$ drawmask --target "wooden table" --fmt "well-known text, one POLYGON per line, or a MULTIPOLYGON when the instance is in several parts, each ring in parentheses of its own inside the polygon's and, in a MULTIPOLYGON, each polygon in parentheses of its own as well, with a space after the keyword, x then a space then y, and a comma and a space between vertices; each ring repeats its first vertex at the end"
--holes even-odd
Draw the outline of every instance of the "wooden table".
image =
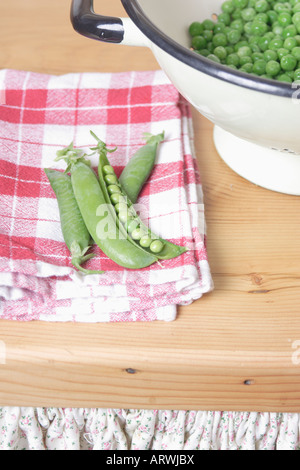
MULTIPOLYGON (((197 155, 203 182, 208 233, 208 254, 215 286, 214 291, 188 307, 179 309, 177 321, 169 323, 160 322, 128 324, 86 324, 0 321, 0 345, 3 349, 0 367, 0 406, 36 406, 189 409, 232 411, 278 411, 300 412, 300 198, 276 193, 257 187, 238 176, 225 165, 217 154, 212 141, 212 124, 193 110, 197 155)), ((53 74, 72 72, 109 72, 158 69, 158 65, 149 49, 104 44, 86 39, 74 32, 69 21, 70 0, 15 0, 0 2, 0 64, 2 68, 13 68, 53 74)), ((98 13, 126 16, 119 0, 100 0, 94 3, 98 13)))

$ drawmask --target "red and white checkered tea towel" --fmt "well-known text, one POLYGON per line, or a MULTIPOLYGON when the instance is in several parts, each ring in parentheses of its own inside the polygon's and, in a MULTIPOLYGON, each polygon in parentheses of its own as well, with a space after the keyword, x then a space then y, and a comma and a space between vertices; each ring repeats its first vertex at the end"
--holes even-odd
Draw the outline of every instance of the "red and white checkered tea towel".
MULTIPOLYGON (((0 318, 25 321, 29 320, 90 322, 172 320, 176 318, 177 305, 188 305, 213 288, 205 244, 204 210, 201 184, 193 150, 193 131, 189 105, 179 94, 162 71, 117 73, 90 73, 55 76, 8 69, 0 71, 0 222, 0 318), (56 151, 74 142, 74 146, 88 150, 96 143, 90 134, 90 129, 111 148, 117 146, 117 150, 108 157, 119 175, 132 154, 143 144, 143 132, 157 134, 165 130, 165 140, 160 144, 155 167, 137 202, 147 209, 148 223, 154 233, 190 249, 184 255, 141 270, 127 270, 110 261, 96 245, 92 249, 96 255, 84 267, 105 270, 103 275, 84 275, 74 270, 70 262, 69 252, 62 238, 57 201, 43 170, 46 167, 65 169, 63 162, 54 162, 56 151)), ((92 160, 92 166, 97 167, 96 155, 92 160)))

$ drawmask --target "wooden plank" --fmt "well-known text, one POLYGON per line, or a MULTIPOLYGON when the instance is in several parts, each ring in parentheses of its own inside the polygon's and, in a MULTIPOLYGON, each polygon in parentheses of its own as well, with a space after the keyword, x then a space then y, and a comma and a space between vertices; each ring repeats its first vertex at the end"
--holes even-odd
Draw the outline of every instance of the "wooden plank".
MULTIPOLYGON (((43 406, 98 407, 266 411, 300 412, 300 199, 264 190, 244 180, 230 170, 217 155, 212 138, 212 124, 193 110, 196 150, 203 185, 208 236, 208 254, 215 285, 214 291, 187 307, 180 307, 177 320, 171 323, 103 324, 92 325, 88 324, 0 321, 0 406, 43 406)), ((103 44, 83 38, 74 32, 69 21, 69 3, 56 0, 47 3, 34 0, 16 0, 0 4, 0 36, 1 66, 44 73, 59 74, 73 72, 109 72, 157 69, 157 64, 149 49, 103 44)), ((119 0, 95 1, 95 8, 99 13, 125 16, 119 0)))

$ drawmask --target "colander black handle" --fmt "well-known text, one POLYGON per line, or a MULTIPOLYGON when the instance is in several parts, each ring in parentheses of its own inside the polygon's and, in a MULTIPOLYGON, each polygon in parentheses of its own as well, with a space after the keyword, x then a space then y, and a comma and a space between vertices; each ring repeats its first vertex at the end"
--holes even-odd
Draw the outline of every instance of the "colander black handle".
POLYGON ((93 4, 93 0, 72 0, 71 9, 71 21, 74 28, 77 32, 89 38, 112 43, 122 43, 124 36, 124 26, 121 18, 99 15, 94 12, 93 4))

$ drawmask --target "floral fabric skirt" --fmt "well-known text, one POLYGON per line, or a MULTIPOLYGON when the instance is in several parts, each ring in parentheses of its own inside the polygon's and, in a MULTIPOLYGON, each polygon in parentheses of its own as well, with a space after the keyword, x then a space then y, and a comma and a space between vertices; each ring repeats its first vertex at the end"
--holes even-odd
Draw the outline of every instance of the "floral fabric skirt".
POLYGON ((300 450, 300 414, 283 413, 232 412, 155 410, 80 408, 49 408, 4 407, 0 409, 0 450, 195 450, 300 450))

